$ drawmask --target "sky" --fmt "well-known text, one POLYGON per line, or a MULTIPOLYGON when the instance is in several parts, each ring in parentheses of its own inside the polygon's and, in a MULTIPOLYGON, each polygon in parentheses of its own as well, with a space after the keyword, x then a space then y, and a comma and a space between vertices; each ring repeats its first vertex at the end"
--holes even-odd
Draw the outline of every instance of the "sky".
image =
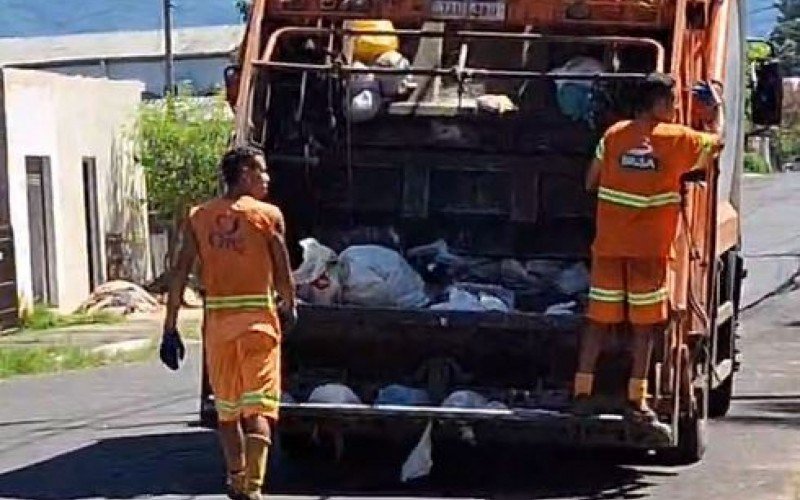
MULTIPOLYGON (((136 30, 159 29, 162 24, 162 0, 0 0, 0 37, 44 36, 124 30, 136 30)), ((172 0, 175 7, 173 16, 176 27, 234 24, 239 22, 238 13, 234 6, 235 0, 172 0)), ((748 0, 748 36, 767 36, 771 31, 776 19, 776 12, 771 7, 773 0, 748 0)))

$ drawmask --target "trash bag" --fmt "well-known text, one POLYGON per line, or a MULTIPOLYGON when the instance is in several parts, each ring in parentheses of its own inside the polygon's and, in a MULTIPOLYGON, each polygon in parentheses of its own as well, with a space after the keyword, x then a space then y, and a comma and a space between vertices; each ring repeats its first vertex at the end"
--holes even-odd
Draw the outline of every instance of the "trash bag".
POLYGON ((406 252, 409 264, 420 274, 426 283, 445 285, 451 284, 458 275, 463 272, 466 266, 465 262, 461 257, 451 254, 445 241, 441 239, 430 244, 419 246, 411 249, 406 252))
POLYGON ((398 252, 375 245, 352 246, 340 254, 339 261, 342 267, 342 298, 345 303, 364 306, 379 307, 417 308, 424 307, 428 302, 422 279, 398 252))
POLYGON ((507 312, 511 309, 499 298, 493 295, 482 292, 479 295, 479 301, 484 309, 490 311, 507 312))
POLYGON ((326 384, 317 387, 313 390, 308 399, 308 403, 352 404, 361 404, 362 402, 354 392, 347 386, 340 384, 326 384))
POLYGON ((486 408, 490 405, 488 399, 474 391, 466 390, 452 392, 441 404, 440 407, 467 408, 471 408, 475 409, 480 408, 486 408))
MULTIPOLYGON (((557 99, 559 107, 562 113, 575 121, 583 121, 590 122, 592 117, 592 88, 593 84, 591 80, 576 80, 562 79, 555 81, 557 92, 557 99)), ((558 73, 585 74, 594 74, 603 72, 604 68, 601 62, 593 58, 584 56, 577 56, 568 61, 562 66, 551 71, 558 73)))
POLYGON ((444 302, 434 304, 430 309, 435 310, 468 311, 492 311, 507 312, 513 309, 514 298, 512 293, 495 285, 484 285, 469 283, 458 283, 448 288, 448 299, 444 302))
POLYGON ((374 82, 372 85, 355 92, 347 107, 348 115, 353 123, 362 123, 374 119, 379 113, 383 105, 378 83, 374 82))
POLYGON ((558 290, 567 295, 571 296, 588 292, 590 284, 590 274, 586 265, 582 262, 578 262, 562 270, 556 281, 556 286, 558 290))
MULTIPOLYGON (((377 74, 376 77, 380 85, 381 95, 392 98, 407 94, 412 84, 412 75, 377 74)), ((406 70, 410 68, 410 63, 402 54, 394 50, 381 54, 376 60, 374 66, 381 68, 389 68, 406 70)))
POLYGON ((311 237, 300 241, 300 245, 303 249, 303 260, 300 266, 292 274, 298 290, 298 294, 300 298, 313 304, 330 305, 339 302, 341 291, 341 287, 338 269, 338 260, 335 252, 311 237))
POLYGON ((481 303, 478 297, 469 292, 457 287, 450 287, 448 291, 448 301, 441 303, 435 304, 429 308, 433 310, 454 311, 485 311, 484 307, 481 303))
POLYGON ((515 305, 514 297, 514 293, 499 285, 478 283, 458 282, 453 285, 478 297, 479 302, 484 305, 484 308, 490 310, 498 310, 507 311, 513 309, 515 305))
POLYGON ((377 397, 374 403, 376 405, 413 406, 423 406, 431 404, 431 400, 426 390, 420 389, 412 388, 396 384, 394 384, 380 389, 377 397))
POLYGON ((508 112, 513 112, 518 110, 517 106, 507 95, 496 95, 489 94, 481 96, 476 99, 477 105, 479 110, 494 114, 502 115, 508 112))
POLYGON ((545 312, 546 315, 564 315, 573 314, 577 306, 577 302, 573 301, 568 302, 556 304, 549 306, 545 312))
POLYGON ((418 443, 412 451, 407 459, 404 463, 401 470, 401 481, 404 482, 426 476, 430 474, 433 465, 432 454, 432 442, 431 435, 433 422, 429 421, 418 443))

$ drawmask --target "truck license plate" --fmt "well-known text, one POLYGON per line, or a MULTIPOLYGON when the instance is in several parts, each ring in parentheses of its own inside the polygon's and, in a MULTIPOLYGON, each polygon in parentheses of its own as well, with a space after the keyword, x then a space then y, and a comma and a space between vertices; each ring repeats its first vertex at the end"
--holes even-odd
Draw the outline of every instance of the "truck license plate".
POLYGON ((431 17, 441 19, 469 19, 483 21, 505 21, 506 15, 506 6, 504 1, 445 0, 432 0, 431 5, 431 17))

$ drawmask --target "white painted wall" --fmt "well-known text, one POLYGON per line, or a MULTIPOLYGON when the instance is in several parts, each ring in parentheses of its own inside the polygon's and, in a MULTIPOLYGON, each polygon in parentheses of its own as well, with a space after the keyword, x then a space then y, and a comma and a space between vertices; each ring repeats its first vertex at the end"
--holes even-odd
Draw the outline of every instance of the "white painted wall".
MULTIPOLYGON (((146 91, 157 95, 162 95, 165 85, 164 74, 164 65, 162 61, 143 61, 113 60, 103 64, 59 65, 47 70, 66 75, 76 75, 92 77, 104 77, 114 80, 136 80, 144 83, 146 91)), ((230 59, 223 57, 210 57, 206 58, 176 60, 174 66, 176 83, 189 82, 197 91, 204 91, 224 86, 223 69, 230 64, 230 59)))
POLYGON ((25 156, 46 156, 50 158, 52 179, 58 308, 67 311, 72 310, 89 295, 89 273, 82 163, 83 157, 95 157, 98 174, 98 194, 103 272, 105 276, 105 233, 121 231, 129 238, 142 237, 136 253, 146 262, 140 267, 141 279, 149 278, 146 210, 141 201, 145 194, 143 177, 124 152, 123 128, 132 122, 143 88, 141 83, 66 76, 46 72, 22 70, 3 70, 4 94, 6 109, 8 166, 11 215, 16 251, 18 288, 23 300, 29 303, 32 297, 25 161, 25 156))

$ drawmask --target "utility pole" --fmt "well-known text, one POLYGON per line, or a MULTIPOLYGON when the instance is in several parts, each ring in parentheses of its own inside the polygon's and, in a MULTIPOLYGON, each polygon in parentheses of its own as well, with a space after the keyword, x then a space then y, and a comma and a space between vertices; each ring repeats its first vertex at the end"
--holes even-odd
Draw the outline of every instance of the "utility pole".
POLYGON ((174 63, 172 40, 172 4, 171 0, 163 0, 164 35, 165 45, 165 93, 170 93, 174 94, 176 91, 175 86, 174 63))

